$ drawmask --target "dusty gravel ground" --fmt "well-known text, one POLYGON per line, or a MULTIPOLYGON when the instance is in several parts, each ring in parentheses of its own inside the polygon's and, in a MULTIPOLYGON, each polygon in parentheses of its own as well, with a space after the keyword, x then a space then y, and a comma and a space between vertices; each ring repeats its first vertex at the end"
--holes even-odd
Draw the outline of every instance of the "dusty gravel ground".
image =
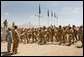
POLYGON ((73 45, 69 46, 61 45, 59 45, 55 43, 53 44, 49 43, 46 45, 39 45, 36 43, 30 44, 32 43, 26 44, 20 43, 18 49, 18 53, 14 55, 10 53, 11 54, 7 53, 7 42, 3 41, 5 42, 1 42, 1 56, 83 56, 83 48, 77 48, 77 46, 81 46, 81 42, 79 41, 73 45))

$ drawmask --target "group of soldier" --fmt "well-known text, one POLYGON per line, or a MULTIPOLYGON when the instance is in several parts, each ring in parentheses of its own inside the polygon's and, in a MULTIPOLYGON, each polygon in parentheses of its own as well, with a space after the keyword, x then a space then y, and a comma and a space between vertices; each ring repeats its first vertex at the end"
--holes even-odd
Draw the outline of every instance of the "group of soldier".
POLYGON ((24 42, 23 41, 27 43, 28 43, 32 42, 30 43, 38 42, 44 44, 48 44, 46 43, 51 42, 53 43, 55 40, 55 42, 59 42, 59 44, 66 43, 67 43, 68 41, 69 45, 73 44, 78 41, 80 40, 82 44, 83 47, 83 26, 76 27, 74 24, 71 28, 71 26, 63 26, 62 28, 61 24, 59 27, 52 26, 52 25, 48 27, 45 27, 45 26, 38 28, 33 28, 35 27, 31 28, 20 28, 18 29, 20 37, 20 42, 24 42))
MULTIPOLYGON (((19 43, 23 42, 21 43, 25 42, 26 43, 36 43, 34 42, 38 43, 37 42, 41 45, 42 44, 47 44, 49 42, 53 43, 54 42, 58 42, 60 46, 62 43, 68 43, 69 45, 73 44, 78 41, 81 41, 82 45, 83 48, 83 26, 76 27, 74 24, 72 27, 70 25, 66 26, 63 26, 59 25, 59 27, 53 26, 52 25, 48 27, 42 26, 44 27, 34 28, 35 27, 31 28, 19 28, 21 27, 18 28, 17 26, 13 25, 13 28, 8 28, 7 37, 8 41, 7 39, 8 43, 8 50, 10 53, 11 47, 11 43, 13 43, 13 49, 12 50, 15 55, 17 52, 17 50, 19 43)), ((4 22, 4 23, 8 23, 6 22, 8 21, 4 22)), ((7 26, 5 25, 4 24, 5 27, 4 28, 7 26)))

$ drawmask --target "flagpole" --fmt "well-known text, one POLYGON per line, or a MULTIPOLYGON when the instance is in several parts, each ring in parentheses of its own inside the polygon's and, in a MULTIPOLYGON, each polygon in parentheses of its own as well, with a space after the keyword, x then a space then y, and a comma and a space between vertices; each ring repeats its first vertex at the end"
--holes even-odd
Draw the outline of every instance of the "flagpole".
POLYGON ((51 10, 51 26, 53 22, 52 17, 53 19, 53 12, 51 10))
POLYGON ((54 20, 54 26, 55 24, 55 18, 54 20))
POLYGON ((38 36, 39 41, 38 41, 40 45, 40 16, 41 12, 40 5, 39 3, 39 25, 38 36))
POLYGON ((49 25, 49 8, 47 12, 48 20, 48 27, 49 25))
POLYGON ((40 13, 39 15, 39 29, 40 27, 40 13))
POLYGON ((57 27, 58 25, 58 17, 57 19, 57 27))
POLYGON ((58 13, 57 15, 57 27, 58 25, 58 13))
POLYGON ((52 16, 51 18, 51 26, 52 24, 52 16))
POLYGON ((58 28, 58 14, 56 14, 57 15, 56 18, 57 26, 58 28))
POLYGON ((39 5, 39 28, 40 26, 40 14, 41 14, 40 3, 39 5))
POLYGON ((53 16, 52 18, 52 27, 53 25, 53 16))
POLYGON ((54 17, 53 19, 53 27, 54 25, 54 17))
POLYGON ((38 35, 39 33, 38 37, 39 41, 38 41, 40 45, 40 13, 39 15, 39 26, 38 35))
POLYGON ((49 16, 48 18, 48 27, 49 25, 49 16))

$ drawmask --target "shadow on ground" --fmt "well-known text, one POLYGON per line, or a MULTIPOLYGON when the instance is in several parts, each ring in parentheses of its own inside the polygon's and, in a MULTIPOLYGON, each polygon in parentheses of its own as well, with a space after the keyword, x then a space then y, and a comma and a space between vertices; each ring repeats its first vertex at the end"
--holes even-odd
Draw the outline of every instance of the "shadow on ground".
POLYGON ((2 56, 10 56, 14 54, 10 52, 1 52, 2 56))
POLYGON ((83 46, 74 46, 77 48, 83 48, 83 46))

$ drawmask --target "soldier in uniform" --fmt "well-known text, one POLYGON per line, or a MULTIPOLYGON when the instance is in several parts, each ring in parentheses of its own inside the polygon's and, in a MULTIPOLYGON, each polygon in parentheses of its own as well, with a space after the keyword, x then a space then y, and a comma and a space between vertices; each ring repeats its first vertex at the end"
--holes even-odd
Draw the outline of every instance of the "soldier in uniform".
POLYGON ((73 41, 72 43, 74 44, 76 32, 76 29, 74 28, 76 28, 74 24, 72 28, 72 35, 73 33, 72 37, 73 41))
POLYGON ((24 41, 24 43, 26 43, 26 39, 28 43, 27 33, 27 29, 25 27, 24 34, 23 36, 25 37, 23 37, 24 41))
POLYGON ((37 32, 35 28, 34 29, 34 39, 35 41, 34 42, 38 41, 37 40, 37 32))
POLYGON ((54 41, 58 42, 58 36, 57 38, 58 34, 57 36, 58 31, 57 33, 58 29, 59 28, 55 27, 54 32, 54 36, 56 40, 54 41))
POLYGON ((62 38, 63 42, 64 43, 65 43, 66 35, 66 27, 63 27, 63 31, 62 35, 63 39, 62 38))
POLYGON ((48 41, 49 43, 49 31, 47 27, 44 31, 44 33, 45 45, 48 41))
POLYGON ((82 28, 84 27, 80 26, 79 28, 80 38, 82 45, 83 47, 83 32, 82 28))
POLYGON ((44 26, 42 30, 42 31, 43 43, 46 44, 47 42, 46 43, 47 33, 47 28, 44 26))
POLYGON ((31 38, 33 43, 32 35, 32 31, 33 32, 31 28, 29 34, 30 38, 29 36, 29 42, 31 38))
POLYGON ((40 42, 38 43, 42 43, 43 39, 42 31, 42 27, 40 27, 39 34, 39 38, 40 42))
POLYGON ((67 30, 68 40, 70 46, 71 44, 72 36, 73 36, 71 27, 69 25, 67 30))
POLYGON ((32 37, 32 32, 30 28, 29 31, 29 42, 32 37))
POLYGON ((50 35, 49 33, 49 37, 52 43, 53 43, 53 41, 54 31, 53 26, 50 26, 49 31, 50 35))
POLYGON ((29 42, 28 35, 28 28, 25 32, 27 43, 29 42))
POLYGON ((30 42, 30 37, 31 37, 30 33, 30 29, 27 29, 27 41, 28 39, 27 43, 30 42))
POLYGON ((14 26, 14 28, 12 32, 13 38, 13 54, 16 54, 17 53, 17 49, 19 44, 19 35, 17 30, 17 26, 14 26))
POLYGON ((62 32, 62 29, 60 24, 57 34, 57 36, 60 42, 59 45, 61 45, 62 41, 62 34, 61 36, 62 32))
POLYGON ((83 32, 81 32, 81 36, 82 48, 83 46, 83 32))
POLYGON ((21 35, 20 39, 21 37, 21 42, 23 42, 25 34, 24 30, 22 28, 21 31, 21 35))
POLYGON ((35 28, 32 28, 32 32, 31 30, 32 35, 31 33, 32 39, 32 43, 36 42, 37 41, 36 36, 35 28))

